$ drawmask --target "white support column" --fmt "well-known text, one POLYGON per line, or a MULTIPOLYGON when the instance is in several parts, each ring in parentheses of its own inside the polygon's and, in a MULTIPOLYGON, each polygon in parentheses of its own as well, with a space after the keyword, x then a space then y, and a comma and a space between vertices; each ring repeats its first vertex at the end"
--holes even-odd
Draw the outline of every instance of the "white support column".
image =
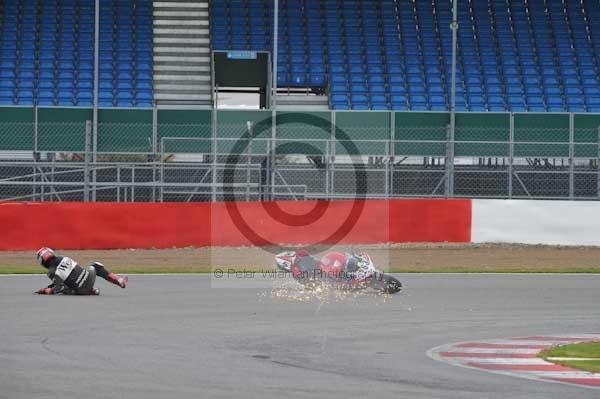
POLYGON ((394 183, 393 179, 394 175, 395 146, 395 112, 390 110, 390 134, 388 144, 388 151, 389 155, 387 165, 388 165, 387 170, 388 176, 386 177, 388 180, 388 199, 394 197, 394 183))
POLYGON ((331 159, 329 184, 330 188, 329 193, 329 198, 335 197, 335 164, 336 160, 337 140, 336 134, 337 130, 337 111, 331 111, 332 129, 330 145, 330 153, 331 159))
POLYGON ((452 17, 452 22, 450 27, 452 31, 452 58, 451 81, 451 93, 450 116, 450 126, 448 134, 448 148, 446 162, 447 162, 446 169, 447 176, 445 193, 447 197, 452 197, 454 194, 454 151, 455 129, 456 99, 456 75, 457 53, 457 43, 458 21, 457 8, 458 0, 453 0, 452 17))
POLYGON ((34 112, 33 141, 33 164, 34 162, 32 173, 32 179, 33 183, 32 190, 33 197, 32 198, 34 202, 37 200, 37 185, 35 184, 37 181, 37 168, 36 163, 39 158, 38 147, 38 108, 37 104, 34 108, 34 112))
POLYGON ((216 202, 217 198, 217 192, 216 194, 217 186, 217 131, 218 117, 218 113, 217 109, 213 109, 212 112, 211 136, 212 170, 211 198, 212 202, 216 202))
POLYGON ((92 155, 93 159, 92 174, 92 180, 93 184, 91 201, 96 201, 96 174, 95 165, 97 161, 97 147, 98 125, 98 102, 99 80, 99 63, 100 29, 100 0, 95 0, 95 18, 94 41, 94 74, 93 103, 92 136, 92 155))
POLYGON ((277 93, 278 65, 278 36, 279 21, 278 23, 279 15, 279 0, 274 0, 274 9, 273 32, 273 50, 272 77, 272 83, 271 106, 272 109, 276 109, 277 105, 276 97, 277 93))
POLYGON ((279 8, 279 0, 274 0, 273 40, 273 52, 272 75, 272 89, 271 102, 272 118, 271 120, 272 124, 271 147, 269 165, 270 180, 269 184, 270 186, 268 190, 270 199, 272 199, 272 193, 274 189, 276 173, 275 170, 275 156, 277 147, 276 143, 277 135, 277 130, 276 126, 277 120, 277 102, 276 98, 277 94, 277 80, 278 50, 279 8))
POLYGON ((509 115, 509 162, 508 169, 509 173, 508 180, 508 198, 512 198, 513 194, 513 187, 514 165, 514 141, 515 137, 514 132, 514 113, 511 112, 509 115))
POLYGON ((597 157, 596 161, 597 173, 597 197, 600 198, 600 128, 599 126, 597 133, 597 157))
POLYGON ((569 117, 569 198, 574 200, 575 194, 575 187, 574 164, 574 159, 575 155, 574 146, 574 114, 570 112, 569 117))
POLYGON ((152 202, 156 202, 157 192, 157 187, 156 185, 157 181, 158 167, 157 162, 161 159, 159 154, 158 141, 158 113, 156 104, 153 105, 152 126, 152 149, 153 173, 153 183, 154 185, 152 189, 152 202))
POLYGON ((85 142, 84 165, 84 202, 90 202, 90 171, 89 167, 90 159, 91 140, 92 130, 92 125, 91 121, 87 120, 85 128, 85 142))

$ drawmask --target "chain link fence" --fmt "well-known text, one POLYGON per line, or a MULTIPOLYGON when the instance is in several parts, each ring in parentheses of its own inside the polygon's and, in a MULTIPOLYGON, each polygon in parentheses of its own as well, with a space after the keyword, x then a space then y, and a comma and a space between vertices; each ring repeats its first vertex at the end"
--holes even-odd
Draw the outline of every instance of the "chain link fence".
POLYGON ((594 126, 577 127, 571 115, 569 124, 537 126, 515 124, 515 116, 511 114, 503 124, 457 126, 453 133, 447 125, 425 115, 418 123, 407 123, 391 113, 373 113, 378 119, 364 119, 351 113, 322 112, 317 115, 287 114, 279 120, 267 112, 244 120, 244 114, 237 113, 235 121, 228 120, 227 113, 211 123, 167 122, 101 122, 95 130, 90 120, 71 122, 0 122, 0 201, 115 201, 119 202, 206 201, 232 200, 393 198, 402 197, 442 197, 600 199, 600 130, 594 126))

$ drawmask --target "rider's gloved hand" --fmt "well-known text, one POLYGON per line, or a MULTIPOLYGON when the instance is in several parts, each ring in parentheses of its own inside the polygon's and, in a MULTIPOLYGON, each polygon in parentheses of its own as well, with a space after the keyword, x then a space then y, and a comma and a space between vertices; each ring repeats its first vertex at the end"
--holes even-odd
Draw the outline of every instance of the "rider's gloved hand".
POLYGON ((35 292, 38 294, 45 295, 52 295, 53 293, 53 289, 48 287, 44 287, 35 292))

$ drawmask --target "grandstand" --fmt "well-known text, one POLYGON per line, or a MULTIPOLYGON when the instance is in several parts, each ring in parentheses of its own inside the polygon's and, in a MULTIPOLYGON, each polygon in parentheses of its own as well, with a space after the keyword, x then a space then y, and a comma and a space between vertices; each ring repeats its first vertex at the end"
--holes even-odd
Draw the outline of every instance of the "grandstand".
MULTIPOLYGON (((306 0, 281 0, 280 5, 280 44, 278 85, 282 87, 328 87, 332 108, 339 109, 447 110, 449 106, 452 41, 449 26, 451 22, 451 2, 436 0, 429 1, 393 0, 336 0, 328 1, 306 0)), ((598 78, 600 42, 600 6, 598 2, 573 0, 549 1, 459 0, 459 17, 457 111, 600 112, 600 88, 598 78)), ((270 50, 272 37, 270 0, 225 0, 211 3, 212 23, 212 42, 215 49, 270 50)))
POLYGON ((212 201, 225 199, 232 159, 239 161, 233 184, 247 201, 269 198, 351 198, 361 189, 371 199, 409 196, 600 199, 600 59, 600 2, 585 0, 458 1, 457 47, 453 47, 452 1, 431 0, 278 0, 278 20, 272 0, 101 0, 97 10, 94 0, 0 0, 0 200, 212 201), (239 90, 260 95, 260 110, 223 110, 218 102, 219 90, 239 90), (456 54, 456 109, 452 109, 452 58, 456 54), (357 182, 356 165, 365 165, 367 178, 357 182), (273 55, 275 21, 279 21, 277 58, 273 55), (95 104, 95 65, 98 69, 98 100, 95 104), (96 10, 100 29, 95 31, 96 10), (95 35, 99 35, 97 59, 95 35))
MULTIPOLYGON (((326 92, 332 109, 445 111, 449 109, 452 42, 450 26, 452 16, 451 1, 374 0, 280 0, 278 87, 313 88, 326 92)), ((579 0, 547 1, 465 0, 459 2, 459 25, 456 106, 458 111, 600 112, 599 52, 600 48, 600 6, 597 1, 579 0)), ((1 50, 0 105, 91 106, 93 98, 94 29, 94 0, 5 0, 0 3, 1 50)), ((149 0, 102 0, 100 10, 99 107, 149 107, 153 105, 153 3, 149 0)), ((210 2, 210 40, 212 50, 272 51, 273 2, 269 0, 224 0, 210 2)), ((192 69, 197 72, 196 80, 211 76, 209 67, 192 69)), ((179 45, 198 40, 202 37, 192 36, 179 45)), ((161 40, 173 42, 178 36, 168 36, 161 40)))
MULTIPOLYGON (((93 102, 94 60, 94 2, 89 0, 5 0, 0 3, 1 50, 0 79, 0 105, 78 106, 91 107, 93 102)), ((104 107, 152 107, 152 5, 150 0, 102 0, 100 12, 99 95, 98 105, 104 107)))

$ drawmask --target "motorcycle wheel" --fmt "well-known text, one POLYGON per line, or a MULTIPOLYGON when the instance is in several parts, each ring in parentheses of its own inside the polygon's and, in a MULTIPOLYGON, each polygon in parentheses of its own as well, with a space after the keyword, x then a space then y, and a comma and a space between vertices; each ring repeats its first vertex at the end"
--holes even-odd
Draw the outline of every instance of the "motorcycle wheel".
POLYGON ((400 291, 402 287, 401 282, 393 276, 385 274, 379 274, 374 276, 368 280, 368 285, 369 287, 383 292, 389 294, 394 294, 400 291))

